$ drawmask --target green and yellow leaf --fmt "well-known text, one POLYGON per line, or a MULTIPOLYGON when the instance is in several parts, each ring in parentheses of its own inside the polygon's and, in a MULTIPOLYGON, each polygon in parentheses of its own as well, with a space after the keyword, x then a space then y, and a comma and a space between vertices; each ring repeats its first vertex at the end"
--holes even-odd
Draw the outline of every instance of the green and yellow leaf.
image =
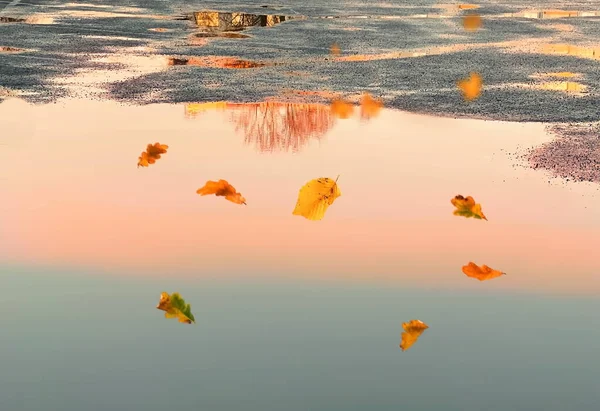
POLYGON ((191 305, 186 303, 184 299, 178 293, 174 293, 170 296, 167 292, 162 292, 160 296, 160 301, 156 308, 165 311, 165 318, 169 319, 174 318, 178 319, 178 322, 192 324, 195 320, 193 315, 191 312, 191 305))
POLYGON ((461 195, 457 195, 450 201, 457 209, 452 213, 457 216, 462 216, 468 218, 483 219, 487 221, 487 217, 483 214, 482 209, 480 204, 476 204, 474 199, 470 196, 466 197, 466 198, 461 195))

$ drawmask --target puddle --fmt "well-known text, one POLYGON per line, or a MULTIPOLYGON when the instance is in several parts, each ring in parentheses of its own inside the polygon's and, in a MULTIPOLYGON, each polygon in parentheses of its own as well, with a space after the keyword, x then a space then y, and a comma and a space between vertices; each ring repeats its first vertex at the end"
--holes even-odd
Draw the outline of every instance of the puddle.
POLYGON ((226 38, 232 38, 239 39, 248 38, 252 37, 248 35, 235 32, 200 32, 202 33, 197 33, 193 35, 193 37, 200 38, 213 38, 217 37, 226 38))
POLYGON ((241 13, 237 12, 231 13, 212 11, 193 12, 192 19, 198 27, 201 27, 208 31, 218 31, 222 32, 229 31, 236 31, 243 30, 250 27, 271 27, 288 20, 297 19, 302 18, 298 16, 293 17, 282 15, 261 15, 246 13, 241 13))
POLYGON ((593 17, 600 16, 600 11, 575 11, 553 10, 525 10, 520 12, 515 13, 511 13, 501 14, 500 17, 516 17, 532 19, 557 19, 562 18, 585 17, 593 17))
POLYGON ((532 78, 549 78, 553 77, 558 78, 578 78, 582 76, 581 73, 565 72, 549 72, 547 73, 537 73, 530 76, 532 78))
POLYGON ((228 111, 231 115, 230 120, 234 125, 236 132, 243 132, 245 144, 253 146, 260 152, 298 152, 312 140, 319 140, 335 125, 335 119, 328 105, 311 103, 298 103, 274 101, 269 101, 253 103, 231 103, 224 101, 204 103, 191 103, 185 105, 185 117, 192 119, 198 118, 207 111, 228 111))
POLYGON ((0 46, 0 53, 18 53, 26 51, 24 49, 6 46, 0 46))
POLYGON ((553 55, 565 55, 588 59, 596 60, 600 59, 600 47, 583 47, 574 45, 566 44, 546 44, 539 47, 537 51, 544 54, 553 55))
POLYGON ((168 60, 168 66, 179 66, 177 65, 192 66, 214 68, 242 69, 258 68, 271 65, 267 63, 257 62, 230 57, 208 56, 202 57, 186 57, 180 58, 170 57, 168 60))
POLYGON ((577 82, 569 81, 553 81, 551 82, 545 82, 540 84, 534 87, 539 89, 544 90, 560 91, 575 94, 580 94, 587 93, 587 86, 577 82))
POLYGON ((27 20, 22 18, 17 18, 7 17, 0 16, 0 23, 19 23, 24 22, 27 20))
POLYGON ((54 18, 46 16, 32 16, 25 18, 16 18, 12 17, 0 16, 0 23, 20 23, 31 24, 35 25, 36 24, 45 25, 54 23, 54 18))

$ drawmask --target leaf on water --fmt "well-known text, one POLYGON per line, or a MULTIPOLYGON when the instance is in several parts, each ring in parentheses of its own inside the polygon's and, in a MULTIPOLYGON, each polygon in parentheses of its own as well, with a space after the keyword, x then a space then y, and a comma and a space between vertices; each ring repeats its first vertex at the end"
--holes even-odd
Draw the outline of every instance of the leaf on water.
POLYGON ((460 90, 462 91, 464 99, 467 101, 471 101, 476 100, 480 96, 482 88, 482 78, 479 74, 475 72, 471 72, 469 78, 463 79, 458 81, 457 84, 460 90))
POLYGON ((457 216, 462 216, 468 218, 483 219, 487 221, 487 217, 483 214, 482 209, 480 204, 476 204, 474 199, 470 196, 466 197, 466 198, 461 195, 457 195, 450 201, 457 209, 452 213, 457 216))
POLYGON ((419 320, 413 320, 402 324, 403 330, 404 330, 401 335, 401 339, 400 348, 404 351, 408 350, 418 339, 420 336, 429 326, 423 322, 419 320))
POLYGON ((470 14, 463 17, 463 26, 466 30, 470 31, 474 31, 478 29, 482 26, 482 21, 481 17, 477 14, 470 14))
POLYGON ((152 144, 148 144, 146 151, 142 152, 138 160, 138 169, 141 165, 143 167, 147 167, 151 164, 154 164, 157 160, 161 158, 161 154, 167 153, 168 145, 164 145, 157 142, 158 143, 152 144))
POLYGON ((342 119, 346 119, 351 117, 353 113, 354 109, 354 105, 344 100, 337 99, 332 102, 330 107, 332 114, 342 119))
POLYGON ((378 115, 380 111, 383 106, 383 101, 372 98, 370 94, 366 93, 362 96, 360 104, 361 110, 361 118, 365 119, 369 119, 378 115))
POLYGON ((320 178, 311 180, 300 189, 296 205, 292 215, 298 215, 314 221, 323 219, 327 209, 341 194, 336 180, 328 178, 320 178))
POLYGON ((333 43, 330 48, 330 52, 331 54, 336 56, 341 54, 341 50, 338 44, 337 43, 333 43))
POLYGON ((246 205, 246 200, 241 194, 237 192, 235 188, 225 180, 221 179, 217 181, 213 181, 209 180, 203 187, 197 190, 197 194, 204 196, 205 195, 215 194, 217 196, 224 196, 226 200, 233 202, 233 203, 246 205))
POLYGON ((179 322, 191 324, 196 321, 191 311, 191 305, 185 303, 185 300, 181 297, 179 293, 174 293, 170 296, 165 292, 161 292, 159 304, 155 308, 165 311, 165 318, 176 318, 179 322))
POLYGON ((469 264, 462 267, 462 272, 469 277, 478 279, 480 281, 490 280, 506 274, 500 271, 492 269, 486 265, 478 266, 474 262, 469 262, 469 264))

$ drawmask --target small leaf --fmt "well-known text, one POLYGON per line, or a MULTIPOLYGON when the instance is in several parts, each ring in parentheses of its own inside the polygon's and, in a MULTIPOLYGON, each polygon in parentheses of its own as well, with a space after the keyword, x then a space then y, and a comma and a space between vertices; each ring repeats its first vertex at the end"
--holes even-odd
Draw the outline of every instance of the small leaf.
POLYGON ((478 99, 481 93, 482 87, 482 79, 480 75, 475 72, 471 72, 469 78, 463 79, 457 82, 458 87, 462 91, 464 99, 467 101, 472 101, 478 99))
POLYGON ((452 213, 457 216, 462 216, 468 218, 483 219, 487 221, 487 217, 483 214, 482 209, 480 204, 476 204, 474 199, 470 196, 466 197, 466 198, 461 195, 457 195, 450 201, 457 209, 452 213))
POLYGON ((341 54, 341 50, 338 44, 337 43, 333 43, 330 48, 330 52, 331 54, 336 56, 341 54))
POLYGON ((404 330, 401 335, 401 339, 400 348, 404 351, 408 350, 418 339, 423 332, 430 327, 423 322, 419 320, 412 320, 407 323, 403 323, 402 326, 404 330))
POLYGON ((153 146, 152 144, 148 144, 146 151, 142 152, 139 158, 138 167, 142 166, 143 167, 147 167, 151 164, 154 164, 157 160, 161 158, 161 154, 167 153, 168 145, 163 145, 157 142, 153 146))
POLYGON ((235 188, 225 180, 221 179, 217 181, 213 181, 209 180, 203 187, 197 190, 197 194, 204 196, 205 195, 215 194, 217 196, 224 196, 226 200, 233 202, 233 203, 246 205, 246 200, 241 194, 237 192, 235 188))
POLYGON ((372 98, 370 94, 366 93, 362 96, 360 105, 361 107, 361 118, 365 119, 369 119, 378 115, 380 111, 383 106, 383 101, 372 98))
POLYGON ((342 119, 346 119, 351 117, 353 113, 354 109, 353 104, 343 100, 337 99, 332 102, 330 107, 332 114, 342 119))
POLYGON ((463 18, 463 26, 466 30, 470 31, 474 31, 478 29, 482 26, 482 21, 481 17, 477 14, 468 14, 470 15, 465 15, 463 18))
POLYGON ((479 267, 474 262, 469 262, 469 264, 462 267, 462 272, 469 277, 478 279, 480 281, 490 280, 506 274, 500 271, 492 269, 486 265, 479 267))
POLYGON ((320 178, 311 180, 300 189, 298 199, 292 215, 298 215, 314 221, 323 219, 327 209, 341 194, 336 180, 328 178, 320 178))
POLYGON ((160 296, 160 301, 156 308, 165 311, 165 318, 176 318, 179 322, 191 324, 196 321, 191 311, 191 305, 185 303, 185 301, 178 293, 174 293, 170 296, 167 292, 162 292, 160 296))

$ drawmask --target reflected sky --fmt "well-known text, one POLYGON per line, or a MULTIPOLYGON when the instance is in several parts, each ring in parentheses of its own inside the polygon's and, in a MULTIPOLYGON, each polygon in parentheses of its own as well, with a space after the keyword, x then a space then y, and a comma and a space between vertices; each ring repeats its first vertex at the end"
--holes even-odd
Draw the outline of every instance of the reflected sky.
POLYGON ((208 111, 190 121, 181 106, 157 105, 130 107, 108 102, 66 101, 59 105, 31 106, 15 98, 0 104, 5 133, 0 151, 2 204, 0 257, 3 264, 55 267, 100 267, 108 271, 125 270, 131 275, 152 276, 174 271, 197 277, 218 275, 230 278, 292 278, 395 283, 480 290, 486 286, 465 277, 460 268, 471 260, 508 273, 493 282, 495 288, 546 293, 597 293, 600 288, 594 249, 600 241, 600 200, 595 185, 553 182, 542 172, 515 166, 514 152, 549 141, 543 124, 505 123, 430 117, 384 110, 374 119, 363 123, 358 116, 338 121, 320 139, 310 138, 300 152, 273 151, 268 154, 247 143, 222 111, 208 111), (325 220, 314 222, 292 216, 299 188, 312 178, 338 176, 342 196, 329 208, 325 220), (248 207, 240 207, 212 196, 200 197, 194 192, 208 180, 226 179, 247 198, 248 207), (458 194, 475 196, 490 221, 473 221, 453 216, 450 199, 458 194), (153 167, 137 169, 138 154, 155 141, 169 145, 169 150, 153 167))

